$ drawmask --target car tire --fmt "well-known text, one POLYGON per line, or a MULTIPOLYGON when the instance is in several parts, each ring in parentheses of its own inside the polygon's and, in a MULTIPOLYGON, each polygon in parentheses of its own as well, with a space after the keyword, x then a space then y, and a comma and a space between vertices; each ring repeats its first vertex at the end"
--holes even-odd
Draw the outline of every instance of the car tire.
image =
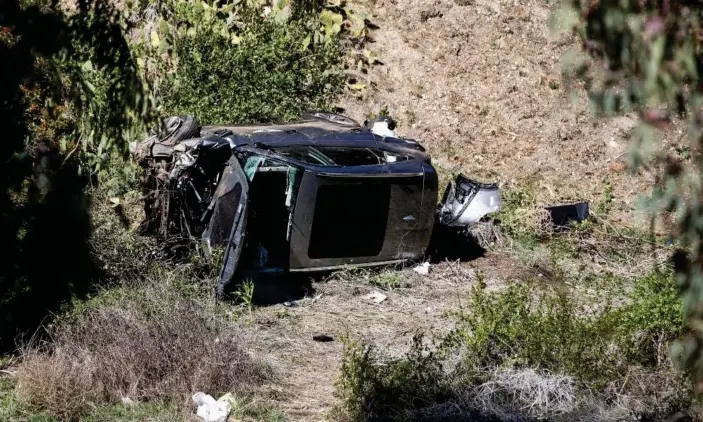
POLYGON ((172 146, 176 144, 180 141, 193 138, 199 136, 200 127, 194 117, 189 115, 185 115, 181 116, 174 116, 164 119, 165 130, 160 138, 159 143, 172 146))
POLYGON ((346 116, 339 114, 335 113, 321 112, 308 112, 303 115, 303 119, 310 120, 319 120, 328 122, 337 125, 347 127, 360 127, 358 122, 346 116))

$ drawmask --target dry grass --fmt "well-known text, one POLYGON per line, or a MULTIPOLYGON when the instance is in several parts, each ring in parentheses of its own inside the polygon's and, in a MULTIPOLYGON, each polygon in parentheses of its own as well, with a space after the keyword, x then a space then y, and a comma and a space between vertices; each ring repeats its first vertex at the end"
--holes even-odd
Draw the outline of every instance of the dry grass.
POLYGON ((94 406, 118 403, 126 397, 136 402, 167 402, 185 406, 190 405, 189 398, 196 390, 215 395, 226 392, 247 393, 257 386, 266 376, 265 367, 249 355, 234 327, 234 322, 218 314, 214 304, 205 303, 187 290, 180 290, 174 280, 163 280, 130 287, 120 287, 94 299, 93 303, 56 323, 51 342, 26 346, 16 373, 19 399, 32 409, 64 418, 80 415, 94 406))
POLYGON ((515 413, 516 409, 523 414, 539 418, 566 414, 571 412, 576 408, 578 394, 574 377, 540 372, 530 368, 524 369, 498 368, 493 374, 490 380, 481 384, 471 392, 472 405, 487 413, 506 416, 515 413))
MULTIPOLYGON (((676 414, 677 407, 686 409, 686 396, 690 394, 690 389, 682 388, 681 374, 671 370, 647 371, 634 369, 626 381, 627 385, 620 383, 609 386, 604 392, 595 394, 578 386, 578 381, 568 376, 529 369, 499 368, 485 371, 485 381, 476 385, 457 387, 447 402, 432 406, 420 412, 420 420, 481 420, 524 421, 537 420, 595 422, 634 420, 661 420, 662 415, 676 414)), ((678 414, 688 416, 682 420, 698 420, 694 415, 678 414)))

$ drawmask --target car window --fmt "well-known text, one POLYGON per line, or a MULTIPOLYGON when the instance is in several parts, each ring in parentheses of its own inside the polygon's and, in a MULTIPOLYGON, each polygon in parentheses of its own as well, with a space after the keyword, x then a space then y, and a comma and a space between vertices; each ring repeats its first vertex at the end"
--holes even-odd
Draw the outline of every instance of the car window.
POLYGON ((375 148, 351 147, 323 147, 301 146, 291 146, 289 147, 279 147, 274 149, 275 152, 283 156, 292 158, 299 161, 311 164, 325 166, 354 166, 375 165, 403 161, 409 158, 405 155, 396 153, 375 148))

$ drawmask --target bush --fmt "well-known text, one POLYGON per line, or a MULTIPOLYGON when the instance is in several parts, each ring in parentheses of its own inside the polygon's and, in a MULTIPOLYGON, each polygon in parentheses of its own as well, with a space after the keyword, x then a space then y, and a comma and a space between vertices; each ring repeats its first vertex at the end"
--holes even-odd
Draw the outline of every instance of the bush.
POLYGON ((445 339, 445 347, 457 346, 466 351, 465 369, 470 370, 504 365, 525 366, 574 375, 580 380, 595 387, 601 387, 614 379, 625 375, 630 365, 656 366, 667 364, 666 344, 683 333, 683 308, 671 273, 655 272, 637 280, 622 306, 611 308, 605 295, 597 306, 579 301, 571 296, 565 286, 543 289, 533 283, 512 285, 502 292, 487 292, 480 283, 472 289, 467 311, 458 313, 459 322, 456 330, 445 339))
POLYGON ((340 377, 337 382, 337 391, 343 400, 341 406, 334 410, 334 420, 387 420, 402 419, 417 410, 442 401, 449 395, 448 385, 444 381, 442 366, 439 360, 422 346, 422 337, 416 337, 407 359, 399 359, 383 361, 373 348, 345 339, 345 348, 340 377))
POLYGON ((164 108, 171 114, 189 113, 206 123, 238 123, 292 120, 308 109, 326 109, 331 98, 340 91, 343 81, 335 70, 343 53, 334 42, 318 46, 313 50, 302 44, 309 32, 300 24, 294 21, 285 27, 265 20, 251 24, 239 45, 233 45, 231 41, 203 25, 195 36, 183 38, 176 48, 179 59, 176 79, 164 91, 164 108))
POLYGON ((29 409, 64 418, 78 417, 97 405, 111 405, 127 397, 136 402, 162 402, 184 407, 190 404, 190 396, 198 390, 213 395, 225 393, 247 394, 267 376, 266 368, 249 355, 237 334, 233 323, 217 312, 212 301, 201 299, 198 287, 182 283, 171 276, 170 280, 146 283, 131 287, 119 287, 103 293, 85 304, 77 303, 75 309, 57 320, 52 330, 52 343, 34 344, 24 349, 17 371, 17 389, 19 398, 29 409))
POLYGON ((142 16, 138 21, 141 28, 135 40, 135 47, 144 73, 152 88, 161 101, 163 114, 192 114, 202 122, 214 124, 286 121, 299 117, 302 112, 312 109, 327 109, 332 98, 343 90, 345 80, 342 73, 345 57, 339 32, 320 37, 321 17, 327 14, 295 9, 291 2, 275 3, 273 13, 262 17, 262 6, 246 3, 224 3, 208 5, 200 1, 166 1, 157 5, 142 5, 137 15, 142 16), (284 4, 284 11, 277 8, 284 4))
POLYGON ((446 417, 473 418, 561 418, 565 420, 593 420, 594 411, 600 415, 594 419, 620 419, 631 416, 622 411, 656 418, 667 416, 691 406, 693 395, 686 375, 675 370, 667 357, 668 343, 684 331, 682 307, 671 272, 655 272, 637 280, 620 304, 610 305, 606 295, 595 305, 579 301, 563 286, 544 287, 534 283, 512 285, 501 291, 487 291, 481 281, 473 288, 466 308, 455 314, 457 321, 456 329, 440 341, 434 353, 417 344, 405 358, 388 360, 369 349, 355 343, 347 347, 337 388, 342 401, 338 411, 350 420, 435 420, 446 417))

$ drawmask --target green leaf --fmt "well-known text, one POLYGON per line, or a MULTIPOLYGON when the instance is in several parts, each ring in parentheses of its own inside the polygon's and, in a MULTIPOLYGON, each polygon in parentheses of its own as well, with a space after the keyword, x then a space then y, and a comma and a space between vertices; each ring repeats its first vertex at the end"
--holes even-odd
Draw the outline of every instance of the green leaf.
POLYGON ((320 21, 324 27, 326 38, 330 38, 338 34, 341 30, 341 26, 343 22, 343 16, 339 14, 326 9, 320 13, 320 21))
POLYGON ((153 48, 157 48, 159 45, 161 40, 157 32, 158 31, 153 30, 150 34, 150 39, 151 45, 153 48))
POLYGON ((164 40, 162 40, 159 45, 158 50, 158 54, 166 54, 169 52, 170 46, 168 42, 164 40))
POLYGON ((355 84, 349 85, 349 88, 353 90, 363 90, 367 85, 363 83, 357 83, 355 84))
POLYGON ((165 37, 166 36, 170 34, 170 27, 168 23, 165 19, 161 18, 159 22, 157 28, 158 33, 165 37))
POLYGON ((272 12, 273 16, 275 22, 279 24, 284 24, 288 22, 291 16, 291 11, 290 7, 286 7, 282 9, 275 11, 272 12))

